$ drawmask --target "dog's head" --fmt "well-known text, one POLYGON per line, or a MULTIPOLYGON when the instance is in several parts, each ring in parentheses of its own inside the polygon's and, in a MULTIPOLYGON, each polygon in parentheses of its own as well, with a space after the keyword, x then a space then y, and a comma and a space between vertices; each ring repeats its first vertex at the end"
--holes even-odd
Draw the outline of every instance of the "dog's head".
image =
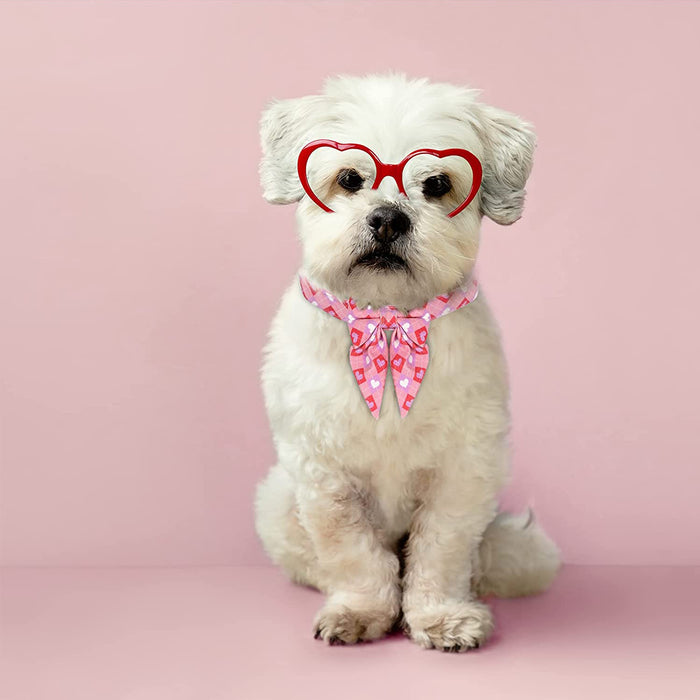
POLYGON ((300 202, 297 214, 305 267, 311 278, 340 297, 352 297, 359 303, 412 307, 456 286, 470 273, 475 263, 482 214, 501 224, 509 224, 521 217, 526 183, 532 164, 534 137, 529 125, 514 115, 477 102, 474 90, 391 75, 362 77, 339 77, 328 81, 323 94, 275 102, 264 112, 261 122, 262 159, 260 170, 265 199, 273 203, 300 202), (466 159, 456 156, 419 155, 407 161, 400 180, 387 176, 373 190, 378 166, 365 149, 321 147, 313 151, 304 169, 311 189, 323 207, 306 194, 297 171, 298 156, 305 145, 319 139, 364 145, 384 164, 399 164, 409 153, 421 149, 464 149, 477 157, 483 168, 483 179, 477 195, 465 209, 450 217, 471 191, 475 172, 466 159))

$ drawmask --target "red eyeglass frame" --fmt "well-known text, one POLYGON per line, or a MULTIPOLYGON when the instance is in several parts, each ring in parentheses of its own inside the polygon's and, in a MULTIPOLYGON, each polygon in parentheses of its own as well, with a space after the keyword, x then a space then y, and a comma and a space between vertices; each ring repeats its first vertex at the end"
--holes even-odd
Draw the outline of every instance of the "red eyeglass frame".
POLYGON ((375 164, 377 174, 371 189, 376 191, 384 177, 392 177, 395 181, 401 194, 408 196, 403 186, 402 173, 407 163, 414 157, 420 155, 430 155, 440 158, 455 156, 463 157, 469 164, 472 171, 472 187, 465 201, 447 215, 452 218, 466 208, 476 196, 483 178, 483 171, 481 163, 477 157, 469 151, 457 148, 445 149, 419 149, 411 152, 398 164, 384 164, 372 150, 362 144, 350 143, 341 143, 326 139, 318 139, 309 143, 302 148, 298 156, 297 169, 299 178, 306 193, 314 203, 327 212, 334 211, 321 201, 314 192, 309 183, 306 170, 309 158, 318 148, 329 147, 341 151, 354 149, 362 151, 371 157, 375 164))

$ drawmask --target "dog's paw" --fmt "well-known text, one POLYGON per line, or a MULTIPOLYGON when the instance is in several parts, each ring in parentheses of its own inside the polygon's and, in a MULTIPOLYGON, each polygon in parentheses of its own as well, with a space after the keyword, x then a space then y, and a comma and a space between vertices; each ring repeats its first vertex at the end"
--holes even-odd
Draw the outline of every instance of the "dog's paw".
POLYGON ((404 630, 416 643, 425 648, 433 648, 448 652, 463 652, 480 646, 489 638, 494 626, 492 612, 485 604, 474 601, 466 601, 433 605, 417 610, 404 612, 404 630))
POLYGON ((350 606, 329 601, 317 614, 314 624, 314 638, 322 640, 331 645, 349 644, 376 639, 384 636, 390 631, 396 620, 398 611, 389 606, 385 608, 371 605, 363 606, 350 606))

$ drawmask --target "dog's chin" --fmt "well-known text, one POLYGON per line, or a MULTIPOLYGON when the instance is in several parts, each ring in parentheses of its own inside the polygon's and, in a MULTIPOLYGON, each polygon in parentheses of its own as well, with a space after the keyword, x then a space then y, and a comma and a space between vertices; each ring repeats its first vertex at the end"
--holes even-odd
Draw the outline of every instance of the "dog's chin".
POLYGON ((406 310, 422 305, 427 299, 423 284, 414 277, 411 263, 396 252, 378 249, 363 253, 353 260, 337 290, 343 298, 351 298, 362 308, 370 305, 374 308, 389 305, 406 310))
POLYGON ((364 254, 359 257, 352 262, 348 270, 348 275, 358 269, 382 272, 410 272, 409 266, 406 260, 400 256, 387 250, 377 249, 364 254))

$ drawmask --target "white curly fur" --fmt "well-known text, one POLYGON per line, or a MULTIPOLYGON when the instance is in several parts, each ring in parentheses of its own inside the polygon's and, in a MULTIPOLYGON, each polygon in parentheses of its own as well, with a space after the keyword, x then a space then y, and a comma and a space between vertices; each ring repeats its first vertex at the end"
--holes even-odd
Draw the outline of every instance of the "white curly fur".
MULTIPOLYGON (((347 326, 310 305, 301 295, 296 277, 289 285, 271 327, 262 374, 263 390, 279 461, 257 488, 256 528, 269 555, 293 580, 320 588, 328 597, 315 622, 316 635, 330 643, 351 643, 383 636, 403 613, 404 630, 421 646, 461 652, 484 642, 494 625, 488 607, 475 597, 491 593, 506 596, 536 593, 548 587, 560 563, 556 548, 530 516, 497 515, 497 495, 507 478, 509 417, 507 373, 498 330, 483 293, 472 304, 430 324, 430 366, 409 415, 401 420, 390 380, 387 384, 380 417, 376 422, 363 401, 348 364, 349 336, 347 326), (409 535, 403 552, 397 551, 403 535, 409 535), (401 554, 406 564, 400 579, 401 554)), ((337 296, 377 307, 387 303, 407 310, 451 289, 473 272, 482 214, 506 224, 521 215, 525 183, 531 167, 534 137, 529 125, 513 115, 478 103, 473 90, 392 75, 330 79, 323 94, 274 103, 263 114, 261 178, 266 199, 279 204, 299 201, 297 220, 303 251, 302 273, 337 296), (399 195, 394 183, 385 180, 377 191, 333 192, 331 215, 305 197, 295 171, 297 154, 306 142, 319 138, 365 143, 386 162, 397 162, 415 148, 467 147, 484 164, 484 181, 478 197, 462 214, 448 219, 449 202, 399 195), (411 271, 350 268, 350 263, 373 244, 365 218, 379 203, 399 207, 411 220, 410 232, 394 245, 411 271)), ((456 191, 468 188, 470 172, 450 171, 456 191)), ((308 174, 330 185, 335 174, 320 167, 308 174)))

